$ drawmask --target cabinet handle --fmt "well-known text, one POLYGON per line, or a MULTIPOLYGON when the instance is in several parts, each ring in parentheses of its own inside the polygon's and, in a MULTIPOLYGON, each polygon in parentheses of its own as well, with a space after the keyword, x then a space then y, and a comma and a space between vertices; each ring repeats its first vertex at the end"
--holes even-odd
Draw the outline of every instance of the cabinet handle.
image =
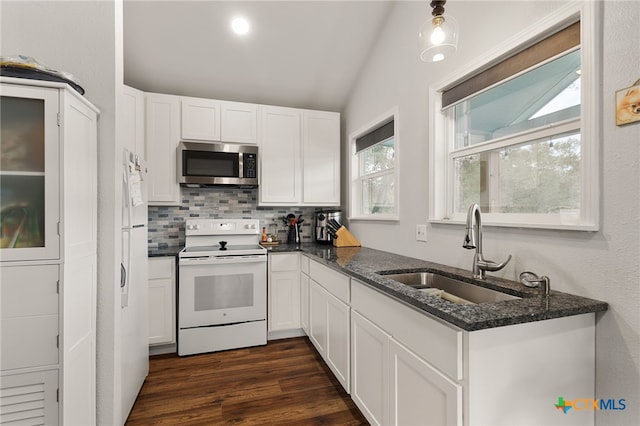
POLYGON ((120 288, 124 288, 126 284, 126 274, 127 276, 126 270, 123 264, 121 262, 121 275, 120 284, 120 288))

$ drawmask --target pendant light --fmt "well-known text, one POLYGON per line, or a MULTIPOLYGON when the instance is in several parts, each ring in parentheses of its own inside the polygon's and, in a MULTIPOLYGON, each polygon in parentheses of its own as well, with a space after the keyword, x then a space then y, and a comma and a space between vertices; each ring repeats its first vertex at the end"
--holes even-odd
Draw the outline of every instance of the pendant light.
POLYGON ((422 26, 419 33, 419 37, 420 59, 425 62, 438 62, 453 54, 457 50, 458 34, 458 28, 456 20, 452 17, 448 15, 444 15, 444 5, 447 0, 434 0, 430 3, 433 18, 427 20, 422 26))

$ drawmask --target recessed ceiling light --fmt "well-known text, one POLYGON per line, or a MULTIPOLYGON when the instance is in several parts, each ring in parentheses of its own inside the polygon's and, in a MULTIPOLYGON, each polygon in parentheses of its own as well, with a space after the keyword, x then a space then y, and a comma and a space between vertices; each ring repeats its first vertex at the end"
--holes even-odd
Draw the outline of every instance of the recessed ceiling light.
POLYGON ((239 35, 244 35, 248 33, 250 28, 249 23, 245 18, 241 17, 236 17, 238 18, 233 19, 231 25, 234 32, 239 35))

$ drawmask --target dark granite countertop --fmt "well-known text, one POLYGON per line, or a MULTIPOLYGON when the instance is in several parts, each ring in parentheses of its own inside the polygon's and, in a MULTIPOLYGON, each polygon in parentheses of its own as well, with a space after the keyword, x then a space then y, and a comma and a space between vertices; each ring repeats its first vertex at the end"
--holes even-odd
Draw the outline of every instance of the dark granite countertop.
POLYGON ((539 289, 526 287, 518 282, 490 276, 482 281, 474 280, 470 271, 364 247, 346 247, 340 248, 312 243, 304 243, 299 245, 281 244, 277 246, 267 247, 270 253, 278 253, 300 251, 311 256, 315 260, 345 274, 349 275, 391 297, 448 322, 467 331, 472 331, 594 312, 607 311, 608 303, 553 290, 553 281, 551 281, 551 292, 548 298, 543 298, 539 289), (431 296, 378 274, 381 271, 392 271, 399 273, 421 271, 436 271, 442 275, 452 277, 486 287, 502 291, 523 298, 515 300, 469 305, 455 304, 435 296, 431 296))
POLYGON ((177 255, 179 251, 183 249, 183 246, 176 246, 160 245, 156 248, 148 248, 148 257, 173 257, 177 255))

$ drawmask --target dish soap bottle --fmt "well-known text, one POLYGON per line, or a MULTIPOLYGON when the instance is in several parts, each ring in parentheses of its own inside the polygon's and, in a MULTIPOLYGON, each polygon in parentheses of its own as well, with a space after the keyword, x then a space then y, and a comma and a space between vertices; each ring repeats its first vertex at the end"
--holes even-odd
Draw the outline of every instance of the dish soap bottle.
POLYGON ((267 238, 266 227, 263 227, 262 230, 262 234, 261 238, 262 242, 267 242, 267 238))

